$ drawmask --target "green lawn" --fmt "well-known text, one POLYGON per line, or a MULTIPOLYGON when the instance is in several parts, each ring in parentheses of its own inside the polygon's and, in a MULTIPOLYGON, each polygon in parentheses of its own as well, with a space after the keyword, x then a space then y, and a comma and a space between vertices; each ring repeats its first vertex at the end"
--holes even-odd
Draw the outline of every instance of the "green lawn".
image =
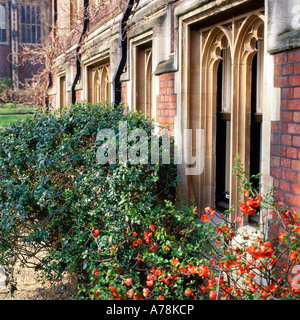
POLYGON ((0 116, 0 126, 7 124, 13 121, 15 121, 21 119, 28 116, 24 115, 26 114, 22 115, 12 115, 4 116, 0 116))
POLYGON ((35 108, 33 107, 26 107, 28 108, 20 107, 15 107, 11 108, 0 108, 0 114, 9 114, 22 113, 27 114, 25 113, 30 113, 35 111, 35 108))

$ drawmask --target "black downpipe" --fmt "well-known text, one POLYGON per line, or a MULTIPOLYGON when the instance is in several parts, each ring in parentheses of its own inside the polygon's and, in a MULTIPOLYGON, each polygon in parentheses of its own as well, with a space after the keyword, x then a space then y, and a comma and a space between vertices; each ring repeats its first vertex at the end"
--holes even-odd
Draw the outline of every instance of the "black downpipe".
MULTIPOLYGON (((53 5, 53 23, 54 27, 53 32, 56 32, 56 26, 58 14, 57 9, 57 0, 54 0, 53 5)), ((53 83, 53 79, 52 74, 50 71, 48 74, 48 83, 47 87, 46 92, 47 94, 53 83)), ((47 95, 46 93, 45 101, 45 111, 48 112, 49 110, 49 98, 48 94, 47 95)))
POLYGON ((125 10, 119 25, 119 40, 120 56, 119 63, 113 78, 113 98, 112 100, 115 106, 119 105, 121 102, 121 83, 120 78, 126 63, 127 59, 127 22, 131 13, 134 4, 134 0, 128 0, 125 10))
POLYGON ((81 56, 79 53, 79 51, 81 47, 81 43, 84 36, 87 30, 89 22, 88 9, 89 4, 89 0, 84 0, 84 4, 83 21, 83 28, 77 45, 76 52, 76 72, 74 80, 72 84, 71 91, 71 103, 74 104, 76 103, 76 93, 75 88, 76 84, 78 81, 81 74, 81 56))
POLYGON ((45 112, 48 113, 49 111, 49 106, 50 108, 49 101, 49 97, 48 92, 52 85, 52 74, 50 71, 48 74, 48 82, 46 90, 45 105, 45 112))
POLYGON ((54 26, 56 26, 58 16, 57 5, 57 0, 54 0, 53 3, 53 7, 54 15, 53 13, 54 26))

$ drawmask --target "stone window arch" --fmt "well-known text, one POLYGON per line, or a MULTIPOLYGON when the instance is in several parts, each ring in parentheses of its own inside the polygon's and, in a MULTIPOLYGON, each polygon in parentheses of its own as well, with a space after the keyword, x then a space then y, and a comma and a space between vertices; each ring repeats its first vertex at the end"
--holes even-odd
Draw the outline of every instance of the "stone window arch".
MULTIPOLYGON (((199 176, 187 176, 187 190, 190 198, 194 199, 196 204, 202 208, 209 205, 216 207, 223 211, 242 198, 238 190, 238 182, 232 172, 235 158, 240 155, 246 171, 250 172, 251 164, 254 160, 250 156, 251 143, 256 136, 257 149, 261 143, 261 123, 263 116, 262 100, 264 19, 263 10, 259 9, 254 12, 235 17, 211 26, 203 27, 199 24, 192 25, 189 29, 189 61, 186 84, 182 87, 189 94, 181 100, 187 105, 186 113, 183 113, 183 119, 189 129, 203 129, 205 136, 205 143, 204 170, 199 176), (256 133, 252 130, 257 119, 260 124, 256 133), (218 197, 222 192, 225 197, 218 197), (223 158, 219 156, 223 153, 223 158)), ((230 217, 233 221, 238 213, 233 213, 230 217)), ((260 154, 255 159, 256 163, 260 161, 260 154)))
POLYGON ((136 110, 148 115, 151 119, 154 116, 152 98, 153 100, 153 82, 152 59, 153 58, 152 51, 152 41, 144 41, 143 41, 133 45, 133 57, 132 61, 133 65, 133 91, 134 93, 133 106, 136 110))
POLYGON ((92 69, 92 79, 91 88, 92 90, 91 99, 90 99, 92 103, 105 103, 105 102, 110 100, 110 93, 109 70, 109 66, 110 65, 106 64, 105 65, 101 65, 96 67, 92 69))

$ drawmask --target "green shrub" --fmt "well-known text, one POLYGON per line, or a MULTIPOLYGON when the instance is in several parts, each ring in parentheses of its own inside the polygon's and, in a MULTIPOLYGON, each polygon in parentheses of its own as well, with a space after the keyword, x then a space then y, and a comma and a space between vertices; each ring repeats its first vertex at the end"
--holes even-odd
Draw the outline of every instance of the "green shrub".
POLYGON ((300 266, 300 218, 300 214, 287 209, 282 204, 275 202, 271 192, 264 195, 255 190, 251 179, 244 170, 239 157, 233 170, 242 187, 240 191, 245 200, 233 205, 230 210, 223 213, 217 212, 208 206, 201 212, 192 206, 185 205, 180 208, 168 201, 151 207, 146 200, 144 208, 150 208, 143 215, 137 210, 124 210, 125 215, 117 216, 104 228, 92 230, 95 243, 94 251, 87 251, 86 260, 89 272, 90 286, 83 287, 79 294, 79 299, 140 300, 190 299, 201 300, 299 300, 300 292, 298 271, 300 266), (249 215, 266 213, 269 211, 282 231, 277 240, 267 229, 250 231, 243 228, 238 228, 238 224, 249 215), (239 216, 233 221, 228 217, 232 211, 239 211, 239 216))
POLYGON ((4 78, 6 79, 1 79, 0 82, 0 96, 6 89, 11 88, 12 88, 13 84, 13 81, 9 78, 4 78))
MULTIPOLYGON (((0 129, 0 265, 4 265, 9 277, 11 290, 16 289, 12 271, 16 260, 43 270, 48 278, 58 280, 65 271, 75 273, 80 283, 77 299, 220 299, 299 299, 300 289, 289 284, 289 272, 300 264, 299 236, 300 232, 299 214, 277 207, 271 194, 263 195, 253 188, 239 160, 234 168, 236 176, 240 181, 245 200, 232 207, 228 212, 220 214, 208 207, 201 213, 190 202, 182 203, 175 198, 175 189, 178 182, 175 164, 151 164, 150 157, 145 164, 134 165, 130 163, 100 164, 97 160, 97 152, 103 145, 96 135, 102 129, 111 129, 115 133, 117 156, 122 136, 119 131, 119 121, 127 121, 128 133, 137 128, 143 129, 149 137, 154 124, 142 115, 128 111, 121 105, 116 108, 106 105, 93 105, 82 103, 71 107, 56 114, 45 115, 39 114, 13 123, 0 129), (270 211, 283 231, 278 242, 268 239, 268 233, 249 241, 249 235, 236 230, 243 216, 270 211), (289 254, 290 260, 284 273, 277 273, 276 263, 283 254, 289 254), (233 221, 227 217, 234 209, 243 214, 233 221)), ((128 150, 143 140, 137 139, 126 146, 128 150)), ((171 156, 173 160, 173 142, 171 138, 171 156)), ((162 145, 159 150, 161 158, 164 152, 162 145)))
MULTIPOLYGON (((56 114, 44 115, 37 113, 32 117, 15 122, 1 129, 0 136, 0 265, 4 265, 10 278, 11 289, 14 288, 12 269, 16 259, 26 263, 33 262, 35 267, 43 270, 48 277, 58 280, 64 271, 75 272, 79 280, 86 281, 90 262, 86 259, 96 246, 91 233, 91 228, 98 228, 104 231, 101 246, 109 247, 112 242, 119 246, 123 243, 125 234, 134 227, 159 220, 159 211, 164 199, 173 200, 177 181, 175 165, 145 164, 141 165, 121 164, 102 165, 96 161, 96 155, 99 145, 96 141, 97 132, 104 128, 113 129, 118 138, 119 121, 127 121, 128 132, 135 128, 141 128, 150 134, 154 124, 139 113, 124 112, 122 104, 116 108, 109 106, 93 105, 82 103, 71 107, 56 114)), ((126 263, 130 257, 128 251, 123 258, 126 263)))

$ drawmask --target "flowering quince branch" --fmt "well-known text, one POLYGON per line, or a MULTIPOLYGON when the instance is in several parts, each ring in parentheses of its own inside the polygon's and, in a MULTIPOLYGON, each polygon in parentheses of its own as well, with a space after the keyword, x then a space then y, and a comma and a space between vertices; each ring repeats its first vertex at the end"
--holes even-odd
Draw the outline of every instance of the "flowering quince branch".
MULTIPOLYGON (((146 217, 143 223, 139 220, 128 225, 123 234, 124 238, 119 244, 115 243, 112 249, 104 245, 98 253, 102 258, 96 261, 100 265, 93 268, 92 287, 89 298, 94 299, 127 299, 138 300, 145 299, 149 300, 180 299, 209 299, 213 300, 226 299, 230 300, 241 299, 299 299, 300 289, 291 287, 288 281, 289 273, 294 265, 299 265, 300 260, 299 239, 300 229, 299 225, 298 214, 284 210, 280 205, 272 206, 273 200, 255 192, 254 188, 248 189, 244 188, 241 192, 246 199, 234 206, 227 212, 220 214, 210 207, 204 208, 204 212, 198 212, 197 208, 190 206, 185 212, 174 208, 169 203, 156 218, 151 220, 146 217), (238 219, 232 223, 227 217, 230 213, 238 208, 241 212, 241 220, 245 216, 259 213, 263 208, 272 212, 284 230, 277 241, 270 241, 265 233, 256 237, 237 230, 238 219), (282 258, 288 253, 288 262, 286 268, 276 273, 277 267, 282 258), (216 223, 212 217, 218 214, 222 223, 216 223)), ((243 171, 236 176, 242 178, 243 186, 248 185, 243 171)), ((98 245, 98 237, 105 240, 100 233, 93 231, 93 236, 98 245)))

